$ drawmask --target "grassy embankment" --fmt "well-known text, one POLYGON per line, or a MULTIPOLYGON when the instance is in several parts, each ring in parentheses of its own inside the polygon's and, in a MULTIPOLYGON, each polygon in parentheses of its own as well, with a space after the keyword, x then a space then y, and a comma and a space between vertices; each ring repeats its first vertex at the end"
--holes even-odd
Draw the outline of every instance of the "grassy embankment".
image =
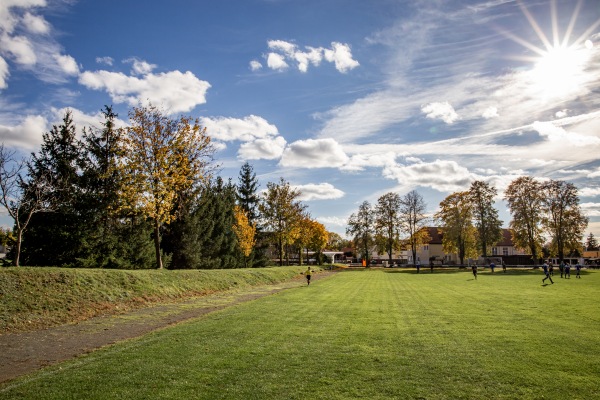
POLYGON ((159 302, 170 301, 222 291, 281 282, 298 276, 307 267, 279 267, 255 269, 221 270, 136 270, 130 271, 112 270, 76 269, 50 268, 20 268, 0 268, 0 334, 4 332, 34 329, 77 321, 98 315, 118 312, 159 302))
POLYGON ((91 354, 35 373, 1 386, 0 398, 41 399, 183 399, 418 399, 583 399, 600 398, 600 385, 600 271, 586 271, 581 279, 564 280, 555 275, 555 285, 542 285, 540 272, 481 273, 476 282, 468 272, 415 273, 411 271, 379 269, 342 272, 314 283, 225 309, 91 354))

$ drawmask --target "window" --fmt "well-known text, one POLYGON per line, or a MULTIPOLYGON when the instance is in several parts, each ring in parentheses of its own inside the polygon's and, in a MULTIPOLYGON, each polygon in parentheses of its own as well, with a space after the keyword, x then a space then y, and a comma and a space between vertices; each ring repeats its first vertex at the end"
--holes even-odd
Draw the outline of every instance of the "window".
POLYGON ((497 256, 498 254, 497 247, 493 247, 492 250, 492 254, 493 256, 497 256))
POLYGON ((504 256, 508 256, 509 254, 508 249, 507 247, 503 247, 503 254, 504 256))

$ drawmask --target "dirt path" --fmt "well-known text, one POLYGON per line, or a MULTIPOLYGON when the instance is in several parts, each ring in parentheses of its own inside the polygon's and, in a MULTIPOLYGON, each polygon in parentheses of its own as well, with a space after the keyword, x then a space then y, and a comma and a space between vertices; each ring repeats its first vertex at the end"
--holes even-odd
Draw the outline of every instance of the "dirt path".
MULTIPOLYGON (((120 341, 141 336, 154 330, 204 315, 242 302, 249 301, 285 290, 305 285, 304 279, 295 279, 284 283, 256 287, 247 290, 209 295, 178 303, 153 306, 118 315, 96 317, 77 324, 66 325, 35 331, 0 335, 0 383, 7 381, 49 365, 58 363, 120 341)), ((313 279, 321 279, 332 274, 332 271, 313 275, 313 279)))

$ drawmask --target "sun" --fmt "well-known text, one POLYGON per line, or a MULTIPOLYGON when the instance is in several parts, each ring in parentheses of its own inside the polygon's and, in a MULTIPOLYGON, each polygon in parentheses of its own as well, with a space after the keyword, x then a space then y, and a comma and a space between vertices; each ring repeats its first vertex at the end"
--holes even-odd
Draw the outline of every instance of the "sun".
POLYGON ((508 37, 532 51, 533 55, 529 57, 518 57, 525 61, 531 62, 531 67, 525 75, 530 90, 541 99, 554 99, 578 93, 586 82, 594 79, 587 72, 588 65, 591 60, 594 45, 589 39, 590 35, 600 24, 600 19, 591 26, 580 36, 576 39, 571 41, 571 36, 583 1, 578 1, 574 9, 569 23, 561 37, 559 30, 556 3, 550 0, 552 20, 552 40, 551 42, 521 0, 517 2, 541 42, 541 46, 535 45, 508 32, 502 32, 508 37))
POLYGON ((578 46, 567 46, 560 45, 550 48, 538 57, 530 73, 531 81, 534 89, 547 98, 553 98, 567 95, 577 90, 587 79, 585 68, 590 57, 590 51, 584 47, 578 46))

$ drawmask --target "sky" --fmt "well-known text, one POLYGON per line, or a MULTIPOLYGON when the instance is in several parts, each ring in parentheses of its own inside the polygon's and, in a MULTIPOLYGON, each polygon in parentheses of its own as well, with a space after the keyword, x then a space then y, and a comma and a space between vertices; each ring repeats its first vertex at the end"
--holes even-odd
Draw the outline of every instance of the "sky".
MULTIPOLYGON (((152 103, 170 115, 198 117, 216 146, 215 159, 221 177, 237 183, 241 166, 248 161, 255 171, 261 190, 283 178, 299 191, 313 219, 325 224, 326 229, 344 236, 348 218, 366 200, 374 206, 381 195, 394 191, 402 196, 414 189, 423 197, 431 216, 439 209, 439 202, 453 192, 467 190, 474 180, 483 180, 498 189, 497 207, 506 228, 511 218, 503 197, 507 185, 520 176, 569 181, 578 187, 581 208, 591 221, 586 232, 600 237, 600 2, 596 0, 222 0, 218 1, 0 0, 0 138, 4 146, 25 155, 39 150, 43 135, 70 110, 78 129, 100 126, 103 105, 111 105, 119 115, 119 126, 126 126, 131 107, 152 103)), ((5 212, 0 217, 2 226, 12 225, 5 212)))

